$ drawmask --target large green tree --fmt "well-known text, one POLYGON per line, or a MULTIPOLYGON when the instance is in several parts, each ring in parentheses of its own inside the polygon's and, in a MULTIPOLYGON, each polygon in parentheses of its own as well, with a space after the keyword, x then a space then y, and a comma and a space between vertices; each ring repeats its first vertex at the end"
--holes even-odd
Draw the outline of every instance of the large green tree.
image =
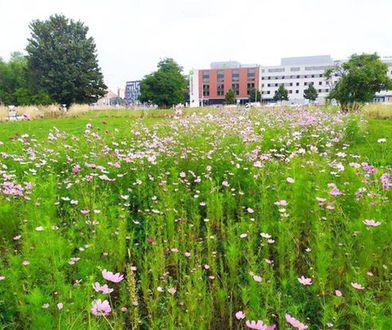
POLYGON ((185 102, 185 95, 187 87, 187 80, 183 74, 183 70, 181 66, 176 63, 172 58, 166 58, 159 61, 157 71, 145 76, 141 82, 140 87, 140 92, 139 101, 142 102, 155 104, 160 107, 165 108, 185 102))
POLYGON ((235 104, 236 102, 236 98, 235 93, 233 89, 229 89, 226 94, 225 97, 225 104, 235 104))
POLYGON ((75 103, 92 103, 105 94, 106 87, 103 81, 103 76, 97 60, 96 46, 93 38, 88 36, 88 28, 81 22, 66 18, 64 15, 55 15, 44 21, 36 20, 30 24, 31 36, 28 40, 28 45, 26 49, 29 55, 28 62, 28 70, 34 91, 46 91, 55 102, 68 105, 75 103))
POLYGON ((317 98, 318 97, 318 93, 313 84, 310 84, 306 90, 304 90, 304 98, 310 101, 310 102, 314 102, 317 98))
POLYGON ((288 99, 288 90, 283 86, 285 85, 281 84, 278 89, 278 90, 275 91, 274 98, 273 96, 274 101, 287 101, 288 99))
POLYGON ((387 76, 388 68, 387 64, 383 63, 377 54, 360 54, 362 55, 353 54, 348 61, 339 66, 327 69, 325 73, 327 80, 331 84, 333 75, 340 79, 333 85, 327 99, 335 99, 344 111, 356 110, 360 109, 363 104, 372 101, 376 93, 385 90, 392 88, 392 80, 387 76))

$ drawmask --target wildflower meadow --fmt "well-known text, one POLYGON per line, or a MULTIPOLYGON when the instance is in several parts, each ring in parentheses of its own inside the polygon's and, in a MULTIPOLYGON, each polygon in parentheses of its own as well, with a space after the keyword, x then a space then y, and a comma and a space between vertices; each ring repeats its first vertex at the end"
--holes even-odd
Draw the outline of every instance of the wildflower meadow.
POLYGON ((167 111, 145 111, 136 116, 124 111, 86 113, 74 118, 48 119, 0 124, 0 329, 359 329, 392 329, 392 203, 392 121, 371 119, 357 114, 344 114, 328 109, 282 108, 208 110, 179 112, 167 111))

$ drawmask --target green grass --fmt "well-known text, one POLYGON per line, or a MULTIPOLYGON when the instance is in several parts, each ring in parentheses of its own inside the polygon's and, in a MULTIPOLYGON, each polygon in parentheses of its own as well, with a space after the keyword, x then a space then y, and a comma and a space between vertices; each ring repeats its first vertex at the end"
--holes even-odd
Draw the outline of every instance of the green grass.
POLYGON ((383 173, 391 173, 392 121, 364 120, 357 116, 312 110, 259 110, 203 111, 192 116, 194 110, 186 111, 183 117, 175 117, 173 111, 111 111, 92 112, 73 118, 6 123, 0 125, 0 189, 0 275, 5 277, 0 283, 0 329, 111 329, 242 329, 246 320, 261 320, 282 329, 290 329, 284 314, 289 314, 314 329, 328 329, 330 323, 337 329, 392 329, 391 286, 391 189, 382 186, 380 178, 383 173), (112 311, 104 317, 91 314, 92 302, 97 299, 108 300, 112 311), (103 269, 124 274, 124 281, 115 284, 102 278, 103 269), (114 289, 110 295, 95 292, 92 285, 96 282, 114 289), (366 218, 381 222, 380 227, 368 227, 363 222, 366 218), (302 285, 297 279, 302 276, 312 279, 312 286, 302 285), (234 314, 242 310, 246 315, 245 320, 237 320, 234 314), (366 288, 360 291, 352 287, 351 282, 359 283, 366 288), (335 290, 342 291, 343 297, 335 296, 335 290), (366 171, 363 162, 373 166, 366 171), (177 289, 173 295, 167 291, 171 288, 177 289), (65 305, 61 310, 55 306, 59 303, 65 305), (386 144, 376 141, 386 137, 386 144))

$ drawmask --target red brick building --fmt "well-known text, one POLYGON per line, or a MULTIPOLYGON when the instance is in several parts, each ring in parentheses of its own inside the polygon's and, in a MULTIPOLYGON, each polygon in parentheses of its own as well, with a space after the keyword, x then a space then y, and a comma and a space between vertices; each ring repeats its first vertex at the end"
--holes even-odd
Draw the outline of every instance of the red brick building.
POLYGON ((224 102, 226 93, 232 88, 236 96, 237 102, 243 104, 249 102, 249 92, 253 89, 260 90, 261 86, 261 74, 260 66, 256 65, 242 65, 237 62, 217 62, 211 64, 211 69, 197 70, 191 73, 190 82, 190 102, 191 106, 197 106, 223 104, 224 102))

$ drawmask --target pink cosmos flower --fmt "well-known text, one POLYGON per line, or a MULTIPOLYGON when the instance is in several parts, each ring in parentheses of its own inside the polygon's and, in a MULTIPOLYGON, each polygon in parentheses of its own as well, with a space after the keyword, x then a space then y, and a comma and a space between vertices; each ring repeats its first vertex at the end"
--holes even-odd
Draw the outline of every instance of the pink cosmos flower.
POLYGON ((287 206, 288 204, 289 203, 285 200, 280 200, 274 203, 274 204, 278 206, 287 206))
POLYGON ((247 327, 251 329, 262 330, 273 330, 275 329, 275 325, 269 326, 263 323, 264 322, 260 320, 256 321, 252 320, 247 320, 245 324, 246 326, 247 327))
POLYGON ((287 322, 291 325, 299 330, 303 330, 308 328, 308 326, 307 326, 301 322, 290 315, 288 314, 286 314, 285 317, 287 322))
POLYGON ((57 307, 59 310, 63 309, 63 303, 59 303, 58 302, 57 307))
POLYGON ((30 264, 30 262, 26 260, 25 260, 21 263, 25 266, 26 266, 30 264))
POLYGON ((94 290, 97 292, 102 292, 104 294, 109 294, 114 291, 112 290, 114 289, 109 288, 107 284, 106 284, 102 286, 97 282, 96 281, 93 285, 94 290))
POLYGON ((351 286, 356 289, 359 290, 363 290, 366 288, 364 287, 360 284, 359 283, 351 282, 351 286))
POLYGON ((339 290, 335 290, 335 295, 338 297, 342 297, 343 295, 341 291, 339 290))
POLYGON ((169 287, 168 292, 173 295, 176 293, 176 289, 173 287, 174 288, 170 288, 169 287))
POLYGON ((121 312, 125 313, 129 310, 128 309, 127 307, 121 307, 120 311, 121 309, 121 312))
POLYGON ((294 183, 295 181, 296 180, 290 177, 289 177, 285 180, 289 183, 294 183))
POLYGON ((308 285, 308 286, 312 285, 312 280, 311 278, 307 278, 303 276, 302 275, 299 279, 298 277, 298 281, 303 285, 308 285))
POLYGON ((247 212, 251 214, 255 212, 254 211, 252 208, 248 207, 247 210, 247 212))
POLYGON ((246 315, 245 314, 243 311, 238 311, 235 315, 235 316, 237 320, 241 320, 245 318, 246 315))
POLYGON ((330 191, 330 195, 335 196, 339 196, 344 194, 336 187, 335 187, 330 191))
POLYGON ((111 310, 111 308, 108 301, 106 300, 103 301, 103 302, 99 299, 95 301, 94 300, 91 310, 92 314, 98 316, 105 315, 105 316, 110 314, 111 310))
POLYGON ((246 235, 248 234, 244 233, 240 235, 240 238, 245 238, 248 236, 246 235))
POLYGON ((48 303, 44 303, 42 306, 43 309, 48 309, 50 305, 48 303))
POLYGON ((18 235, 14 237, 13 236, 13 240, 15 240, 16 241, 21 239, 22 237, 22 235, 18 235))
POLYGON ((364 224, 368 226, 375 227, 379 226, 380 224, 381 226, 381 222, 376 222, 376 221, 372 219, 370 220, 367 219, 363 221, 364 224))
POLYGON ((262 277, 258 275, 254 275, 253 278, 255 281, 260 283, 262 281, 262 277))
POLYGON ((191 255, 191 253, 190 252, 186 252, 183 254, 187 257, 190 257, 191 255))
POLYGON ((81 167, 79 165, 75 165, 77 166, 74 166, 72 170, 75 175, 79 173, 81 167))
POLYGON ((122 281, 124 278, 124 276, 122 274, 118 273, 114 274, 111 272, 104 269, 102 272, 102 274, 103 278, 114 283, 118 283, 122 281))

